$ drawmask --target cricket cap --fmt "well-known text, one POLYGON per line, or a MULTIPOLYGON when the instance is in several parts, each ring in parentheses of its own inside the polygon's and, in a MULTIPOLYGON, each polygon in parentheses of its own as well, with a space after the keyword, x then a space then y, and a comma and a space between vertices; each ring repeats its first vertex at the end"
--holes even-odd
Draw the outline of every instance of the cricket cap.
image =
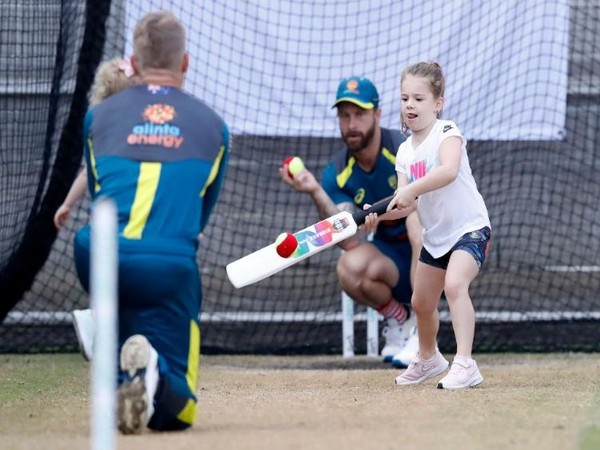
POLYGON ((366 110, 377 109, 379 101, 379 96, 376 88, 370 80, 364 77, 351 76, 353 77, 343 78, 340 83, 337 92, 336 100, 333 107, 337 107, 340 102, 350 102, 366 110))

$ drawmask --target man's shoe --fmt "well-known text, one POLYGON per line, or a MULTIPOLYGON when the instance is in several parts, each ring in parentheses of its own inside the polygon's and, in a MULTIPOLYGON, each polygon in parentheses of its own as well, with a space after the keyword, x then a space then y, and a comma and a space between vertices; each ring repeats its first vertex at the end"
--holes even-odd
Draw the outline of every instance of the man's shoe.
POLYGON ((459 389, 471 387, 474 387, 482 383, 484 379, 479 370, 475 361, 475 360, 459 356, 456 356, 447 375, 438 382, 437 389, 459 389))
POLYGON ((393 367, 400 368, 406 368, 410 364, 417 354, 419 349, 419 341, 417 329, 416 325, 411 327, 409 331, 409 335, 404 346, 402 350, 394 356, 391 362, 393 367))
POLYGON ((442 374, 447 369, 449 362, 444 358, 440 352, 436 350, 436 352, 430 359, 422 359, 418 353, 405 371, 395 379, 395 383, 399 385, 403 385, 418 384, 442 374))
POLYGON ((153 402, 158 383, 158 355, 145 336, 137 334, 128 338, 122 346, 120 354, 120 367, 127 377, 118 388, 118 429, 124 434, 140 434, 148 423, 154 411, 153 402))
POLYGON ((402 350, 404 343, 402 333, 403 326, 394 318, 387 318, 387 326, 382 331, 382 335, 385 340, 385 344, 381 352, 384 362, 391 362, 393 356, 402 350))
POLYGON ((86 361, 90 361, 93 353, 94 333, 94 321, 91 309, 85 309, 81 310, 73 310, 72 315, 72 319, 78 341, 80 352, 86 361))
POLYGON ((386 341, 386 344, 382 350, 382 354, 384 362, 392 362, 395 355, 401 352, 407 344, 409 339, 416 328, 416 314, 413 312, 409 312, 409 317, 405 322, 399 323, 395 318, 388 318, 387 321, 388 325, 383 329, 383 335, 386 341))

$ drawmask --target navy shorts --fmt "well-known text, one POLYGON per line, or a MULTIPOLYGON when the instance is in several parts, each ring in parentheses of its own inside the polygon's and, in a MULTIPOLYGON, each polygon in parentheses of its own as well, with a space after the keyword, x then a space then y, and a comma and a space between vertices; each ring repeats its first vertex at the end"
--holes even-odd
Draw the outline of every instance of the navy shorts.
POLYGON ((485 260, 489 251, 489 245, 491 241, 491 231, 489 227, 484 228, 464 234, 452 248, 449 252, 439 258, 435 258, 423 247, 420 254, 419 261, 425 264, 445 270, 446 270, 452 253, 456 250, 462 250, 472 255, 479 267, 481 267, 485 260))
POLYGON ((382 253, 391 259, 399 270, 399 279, 395 286, 392 287, 392 295, 399 303, 410 304, 412 294, 412 290, 410 280, 410 272, 412 251, 409 241, 388 241, 380 239, 374 239, 371 243, 377 247, 382 253))

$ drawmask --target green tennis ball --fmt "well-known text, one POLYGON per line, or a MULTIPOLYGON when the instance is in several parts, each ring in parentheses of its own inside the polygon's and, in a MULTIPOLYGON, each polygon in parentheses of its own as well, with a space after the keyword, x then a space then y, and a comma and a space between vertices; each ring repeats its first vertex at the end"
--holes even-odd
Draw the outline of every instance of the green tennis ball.
POLYGON ((303 170, 305 169, 304 163, 303 163, 302 159, 296 156, 292 158, 288 165, 288 171, 290 175, 292 178, 303 170))
POLYGON ((283 165, 284 169, 287 169, 287 172, 290 178, 292 178, 297 174, 301 172, 305 167, 303 162, 300 157, 294 156, 289 156, 284 160, 283 165))

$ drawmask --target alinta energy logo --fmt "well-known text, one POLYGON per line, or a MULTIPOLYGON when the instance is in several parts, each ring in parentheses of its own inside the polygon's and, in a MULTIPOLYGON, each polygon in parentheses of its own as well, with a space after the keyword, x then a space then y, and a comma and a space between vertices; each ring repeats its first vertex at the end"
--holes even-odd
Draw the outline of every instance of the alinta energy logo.
POLYGON ((182 144, 184 140, 180 128, 169 123, 176 117, 176 112, 174 106, 159 103, 150 105, 145 108, 142 115, 145 123, 134 126, 127 139, 128 145, 158 145, 167 148, 179 148, 182 144))

